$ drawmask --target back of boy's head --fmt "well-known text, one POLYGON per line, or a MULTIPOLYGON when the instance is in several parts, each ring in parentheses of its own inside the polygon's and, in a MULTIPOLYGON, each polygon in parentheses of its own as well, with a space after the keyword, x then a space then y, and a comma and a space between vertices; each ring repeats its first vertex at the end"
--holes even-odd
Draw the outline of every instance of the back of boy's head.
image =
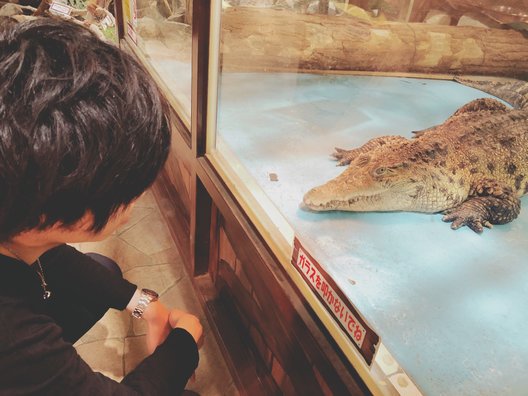
POLYGON ((56 223, 73 224, 89 210, 94 216, 93 232, 101 230, 116 210, 136 199, 153 181, 166 159, 170 144, 170 132, 166 117, 167 107, 157 88, 144 70, 132 57, 110 44, 100 41, 87 29, 75 24, 49 18, 18 23, 6 18, 0 18, 0 241, 7 240, 22 231, 35 228, 44 229, 56 223))

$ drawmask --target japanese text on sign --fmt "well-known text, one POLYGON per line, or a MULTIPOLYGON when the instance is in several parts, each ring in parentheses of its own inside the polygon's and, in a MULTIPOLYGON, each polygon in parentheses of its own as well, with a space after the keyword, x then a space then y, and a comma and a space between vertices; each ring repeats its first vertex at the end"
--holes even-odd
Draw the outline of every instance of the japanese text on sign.
POLYGON ((341 324, 360 349, 366 336, 366 331, 355 316, 352 313, 318 269, 310 260, 307 254, 300 248, 299 249, 296 264, 306 281, 310 283, 320 296, 334 316, 341 324))

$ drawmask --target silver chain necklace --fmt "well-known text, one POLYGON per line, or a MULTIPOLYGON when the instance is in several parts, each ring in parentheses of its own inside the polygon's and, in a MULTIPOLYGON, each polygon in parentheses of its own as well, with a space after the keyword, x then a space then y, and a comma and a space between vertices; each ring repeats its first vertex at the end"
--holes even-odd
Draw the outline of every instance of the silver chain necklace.
MULTIPOLYGON (((44 272, 39 258, 37 258, 38 269, 36 269, 36 271, 41 281, 41 286, 43 290, 43 299, 46 300, 50 298, 52 294, 50 290, 48 290, 48 285, 45 279, 44 272)), ((7 250, 19 260, 27 264, 20 256, 7 245, 3 244, 5 245, 0 245, 3 247, 7 250)))

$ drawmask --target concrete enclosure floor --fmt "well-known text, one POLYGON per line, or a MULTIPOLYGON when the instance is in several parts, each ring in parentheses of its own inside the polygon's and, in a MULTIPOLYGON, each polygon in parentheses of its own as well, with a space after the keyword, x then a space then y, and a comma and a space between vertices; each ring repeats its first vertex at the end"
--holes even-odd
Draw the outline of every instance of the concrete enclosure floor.
MULTIPOLYGON (((121 268, 125 278, 139 286, 156 290, 160 295, 160 299, 168 306, 182 309, 195 314, 199 317, 204 327, 204 343, 200 350, 200 363, 195 376, 187 385, 186 389, 203 396, 216 395, 234 396, 238 393, 192 286, 191 281, 152 193, 148 190, 138 201, 134 208, 129 222, 104 241, 71 245, 83 252, 97 252, 115 260, 121 268)), ((138 364, 146 355, 145 335, 146 331, 145 323, 140 320, 133 320, 127 311, 110 310, 98 323, 74 345, 81 356, 94 370, 118 381, 138 364)))

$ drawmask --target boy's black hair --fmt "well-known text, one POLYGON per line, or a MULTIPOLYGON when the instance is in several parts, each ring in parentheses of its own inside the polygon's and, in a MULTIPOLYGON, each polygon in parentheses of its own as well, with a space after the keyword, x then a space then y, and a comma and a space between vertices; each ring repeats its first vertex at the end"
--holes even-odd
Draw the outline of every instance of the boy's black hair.
POLYGON ((49 18, 16 23, 6 18, 0 18, 0 241, 8 240, 22 231, 36 228, 43 229, 57 223, 72 225, 88 211, 94 214, 93 232, 102 230, 110 218, 118 209, 132 201, 151 185, 167 157, 170 145, 170 129, 167 119, 168 108, 158 89, 145 70, 130 56, 113 45, 101 41, 87 29, 79 25, 49 18))

